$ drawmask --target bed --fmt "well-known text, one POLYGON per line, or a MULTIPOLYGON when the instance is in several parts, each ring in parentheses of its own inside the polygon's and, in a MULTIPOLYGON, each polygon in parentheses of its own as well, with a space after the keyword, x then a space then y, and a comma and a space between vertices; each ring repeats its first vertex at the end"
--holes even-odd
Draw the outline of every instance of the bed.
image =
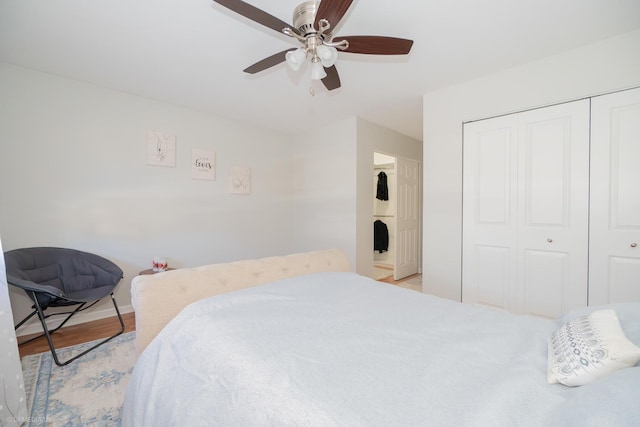
POLYGON ((585 308, 554 320, 517 315, 443 299, 383 283, 346 271, 319 271, 283 278, 200 299, 184 307, 144 348, 132 372, 122 412, 122 426, 131 426, 428 426, 640 426, 640 369, 635 365, 640 357, 640 302, 585 308), (620 331, 614 329, 615 341, 605 342, 606 356, 595 352, 589 357, 612 358, 614 367, 578 386, 548 382, 559 372, 549 370, 554 355, 547 349, 573 343, 582 327, 597 316, 611 317, 612 311, 620 331))

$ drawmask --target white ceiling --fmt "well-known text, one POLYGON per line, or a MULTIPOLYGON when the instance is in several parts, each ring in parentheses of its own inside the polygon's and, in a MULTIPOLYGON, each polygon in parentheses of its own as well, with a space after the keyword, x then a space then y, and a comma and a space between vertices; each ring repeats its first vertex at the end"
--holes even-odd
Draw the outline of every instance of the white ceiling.
MULTIPOLYGON (((423 93, 640 28, 640 0, 634 0, 377 0, 355 0, 334 35, 382 35, 413 39, 415 43, 409 56, 389 57, 340 53, 337 65, 343 87, 328 93, 319 81, 314 83, 315 96, 311 96, 307 69, 294 73, 284 63, 253 76, 243 73, 243 69, 267 56, 296 45, 295 40, 246 19, 209 0, 0 0, 0 60, 17 65, 207 112, 248 123, 290 133, 299 133, 308 128, 356 115, 422 140, 421 97, 423 93)), ((246 0, 251 4, 288 23, 292 22, 291 13, 300 0, 246 0)))

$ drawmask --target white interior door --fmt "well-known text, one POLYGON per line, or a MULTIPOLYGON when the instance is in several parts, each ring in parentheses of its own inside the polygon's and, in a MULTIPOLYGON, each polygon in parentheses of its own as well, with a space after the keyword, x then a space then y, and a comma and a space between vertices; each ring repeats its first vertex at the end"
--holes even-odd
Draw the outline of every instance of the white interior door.
POLYGON ((463 224, 463 302, 485 305, 508 311, 554 318, 571 309, 586 305, 588 258, 588 205, 589 101, 580 101, 464 124, 463 224))
POLYGON ((418 273, 419 241, 419 234, 420 170, 418 162, 406 159, 398 158, 396 164, 397 191, 396 204, 396 233, 394 253, 394 280, 398 280, 411 275, 418 273))
POLYGON ((591 192, 590 257, 589 280, 589 305, 594 305, 628 301, 640 301, 640 88, 592 98, 592 137, 591 192))

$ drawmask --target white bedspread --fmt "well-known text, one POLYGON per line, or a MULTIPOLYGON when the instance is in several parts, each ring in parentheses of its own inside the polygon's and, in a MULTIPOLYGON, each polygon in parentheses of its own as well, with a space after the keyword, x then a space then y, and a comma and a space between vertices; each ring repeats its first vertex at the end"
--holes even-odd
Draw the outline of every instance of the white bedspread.
POLYGON ((385 284, 351 273, 317 273, 212 297, 188 306, 160 333, 139 358, 129 383, 123 410, 123 426, 324 426, 492 426, 640 426, 640 368, 629 368, 577 389, 546 382, 547 338, 558 326, 557 322, 506 313, 445 300, 385 284))

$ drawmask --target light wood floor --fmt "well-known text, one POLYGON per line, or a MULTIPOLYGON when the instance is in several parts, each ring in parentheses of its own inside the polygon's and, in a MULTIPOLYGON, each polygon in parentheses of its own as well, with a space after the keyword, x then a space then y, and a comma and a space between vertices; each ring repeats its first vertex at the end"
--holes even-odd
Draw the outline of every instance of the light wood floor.
MULTIPOLYGON (((52 334, 52 339, 56 348, 61 348, 107 337, 119 331, 120 325, 116 317, 111 317, 81 324, 65 327, 52 334)), ((33 354, 50 351, 47 341, 45 337, 41 338, 25 345, 19 346, 20 357, 33 354)), ((134 313, 127 313, 122 315, 125 325, 125 333, 130 332, 135 330, 135 317, 134 313)), ((378 280, 379 281, 396 285, 420 275, 421 274, 417 274, 404 278, 398 282, 393 279, 393 275, 378 280)), ((39 334, 27 335, 18 338, 19 343, 39 334)))
MULTIPOLYGON (((116 316, 76 325, 64 327, 51 335, 54 345, 56 349, 111 336, 122 328, 116 316)), ((19 347, 20 357, 33 354, 51 351, 45 336, 19 347)), ((127 313, 122 315, 125 326, 125 333, 135 330, 135 318, 134 313, 127 313)), ((25 341, 30 338, 40 334, 32 334, 18 337, 18 343, 25 341)))
POLYGON ((397 281, 393 279, 393 275, 391 274, 390 276, 379 279, 377 280, 379 281, 396 285, 400 284, 413 278, 421 276, 421 274, 419 273, 401 279, 397 281))

